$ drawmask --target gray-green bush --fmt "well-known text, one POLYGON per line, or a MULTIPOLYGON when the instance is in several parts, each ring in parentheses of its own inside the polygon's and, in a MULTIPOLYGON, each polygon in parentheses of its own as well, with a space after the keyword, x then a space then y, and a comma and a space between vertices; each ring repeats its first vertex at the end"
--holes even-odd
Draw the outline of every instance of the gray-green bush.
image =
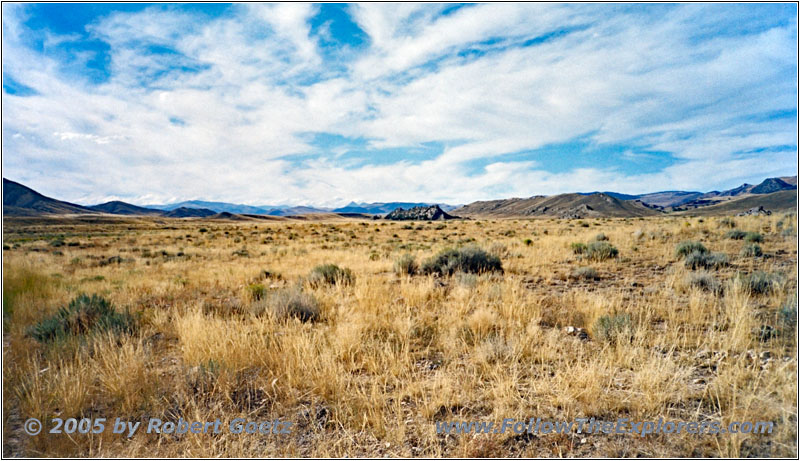
POLYGON ((354 281, 354 277, 351 270, 346 268, 341 268, 334 264, 326 264, 315 267, 308 276, 308 281, 312 286, 333 285, 351 285, 354 281))
POLYGON ((688 241, 683 241, 676 246, 675 253, 677 257, 685 257, 694 253, 699 253, 703 254, 708 253, 708 249, 700 242, 688 241))
POLYGON ((759 245, 755 243, 747 244, 740 250, 740 255, 746 257, 759 257, 763 255, 762 249, 759 245))
POLYGON ((744 238, 747 234, 747 232, 740 230, 736 229, 738 230, 732 230, 726 233, 725 236, 726 238, 734 240, 740 240, 744 238))
POLYGON ((595 323, 593 329, 594 334, 597 339, 612 342, 623 341, 630 340, 633 336, 633 330, 631 318, 629 314, 602 315, 595 323))
POLYGON ((91 333, 111 331, 117 334, 132 333, 137 329, 136 318, 129 311, 117 312, 111 303, 101 296, 81 294, 76 297, 66 306, 61 308, 53 315, 44 319, 30 327, 27 332, 29 336, 40 342, 50 342, 72 336, 86 335, 91 333))
POLYGON ((413 276, 419 271, 419 267, 414 257, 410 254, 404 254, 395 262, 394 267, 395 272, 399 275, 413 276))
POLYGON ((587 245, 586 256, 589 260, 600 261, 618 257, 618 250, 610 244, 606 242, 592 242, 587 245))
POLYGON ((451 275, 457 272, 472 273, 478 274, 488 272, 503 272, 502 264, 500 258, 476 247, 465 247, 458 249, 450 249, 444 250, 432 258, 425 261, 421 268, 423 274, 428 275, 436 274, 439 275, 451 275))
POLYGON ((696 251, 685 257, 684 262, 686 267, 692 269, 692 270, 700 268, 707 269, 717 269, 726 266, 728 263, 728 259, 726 255, 721 253, 704 253, 696 251))
POLYGON ((760 233, 756 232, 747 232, 745 236, 744 235, 744 240, 747 242, 754 243, 758 243, 763 242, 763 237, 760 233))

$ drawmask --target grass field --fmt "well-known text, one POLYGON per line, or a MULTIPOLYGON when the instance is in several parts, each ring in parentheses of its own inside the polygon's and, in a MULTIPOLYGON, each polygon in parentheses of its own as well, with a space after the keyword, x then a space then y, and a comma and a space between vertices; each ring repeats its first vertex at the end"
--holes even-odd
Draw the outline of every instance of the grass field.
POLYGON ((351 220, 273 222, 131 219, 91 224, 56 220, 5 220, 3 260, 3 453, 7 456, 245 456, 662 456, 797 456, 796 215, 728 218, 667 217, 635 219, 538 220, 478 220, 439 222, 398 222, 351 220), (533 417, 692 421, 773 421, 772 434, 546 435, 483 434, 437 435, 434 422, 439 420, 496 421, 533 417), (291 434, 134 434, 24 434, 21 424, 32 416, 48 422, 52 417, 213 421, 282 419, 294 423, 291 434), (425 262, 445 249, 475 246, 500 259, 503 272, 424 274, 425 262), (82 294, 103 296, 114 310, 90 309, 82 294))

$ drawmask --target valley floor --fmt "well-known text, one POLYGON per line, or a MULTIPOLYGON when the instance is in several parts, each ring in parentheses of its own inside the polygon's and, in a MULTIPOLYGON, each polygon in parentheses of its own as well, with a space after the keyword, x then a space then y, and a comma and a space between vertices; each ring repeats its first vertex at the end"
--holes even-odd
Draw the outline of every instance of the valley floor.
POLYGON ((586 456, 797 457, 797 250, 796 215, 766 216, 700 218, 681 216, 617 219, 511 219, 434 222, 393 222, 364 220, 241 222, 140 218, 98 223, 5 218, 3 233, 3 456, 209 457, 342 456, 447 457, 586 456), (629 418, 634 421, 773 421, 772 434, 534 435, 496 434, 438 435, 435 422, 528 420, 532 417, 553 420, 629 418), (133 434, 49 434, 51 417, 169 421, 279 420, 293 422, 292 434, 133 434), (500 258, 504 272, 443 276, 402 273, 396 261, 423 263, 443 249, 474 245, 500 258), (579 244, 609 243, 619 254, 593 258, 579 244), (714 257, 675 254, 686 240, 701 243, 714 257), (45 431, 35 437, 24 434, 23 423, 33 417, 45 421, 45 431), (100 301, 79 297, 82 293, 101 295, 115 310, 103 312, 100 301), (343 269, 326 279, 332 269, 314 269, 332 263, 343 269), (691 269, 692 257, 709 267, 691 269))

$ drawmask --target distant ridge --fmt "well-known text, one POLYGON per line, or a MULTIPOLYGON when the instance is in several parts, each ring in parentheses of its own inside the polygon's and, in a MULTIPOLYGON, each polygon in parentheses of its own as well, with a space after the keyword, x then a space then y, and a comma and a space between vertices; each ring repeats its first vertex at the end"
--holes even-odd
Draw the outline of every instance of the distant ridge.
POLYGON ((436 204, 420 202, 391 202, 383 203, 379 202, 371 203, 360 203, 352 202, 344 207, 333 209, 334 212, 374 214, 383 214, 390 213, 399 208, 407 209, 417 207, 426 207, 434 205, 438 206, 444 211, 450 211, 458 207, 445 204, 436 204))
POLYGON ((121 215, 144 215, 161 216, 165 214, 165 211, 149 208, 141 207, 120 201, 112 201, 101 204, 87 207, 93 210, 105 213, 121 215))
POLYGON ((577 193, 571 193, 552 196, 537 196, 525 199, 517 198, 484 202, 476 202, 454 210, 456 214, 467 216, 521 217, 526 216, 543 216, 561 218, 622 217, 654 216, 661 213, 652 209, 637 201, 621 200, 605 193, 594 193, 586 195, 577 193))
POLYGON ((79 205, 54 199, 43 195, 19 183, 3 178, 3 214, 9 216, 31 216, 43 214, 93 214, 97 213, 96 211, 79 205))
POLYGON ((194 217, 198 217, 202 218, 212 216, 218 214, 211 209, 199 208, 181 207, 165 213, 163 216, 167 217, 182 218, 194 217))
MULTIPOLYGON (((515 217, 536 216, 562 218, 627 217, 655 216, 664 213, 720 214, 738 212, 760 207, 769 212, 797 209, 797 176, 768 178, 756 185, 745 184, 729 190, 708 192, 666 191, 636 195, 608 192, 576 193, 474 202, 457 208, 452 212, 460 216, 515 217)), ((355 203, 334 210, 304 206, 267 208, 216 202, 190 201, 183 206, 162 205, 143 207, 120 201, 113 201, 91 206, 83 206, 47 197, 19 183, 3 178, 3 215, 8 216, 66 215, 72 214, 87 215, 157 216, 183 218, 208 218, 230 220, 271 219, 311 219, 324 219, 328 217, 366 218, 384 215, 389 219, 458 219, 447 213, 454 208, 446 205, 418 204, 413 202, 355 203), (217 209, 198 206, 202 204, 211 204, 217 209), (218 210, 225 207, 244 211, 218 210), (406 209, 401 205, 414 205, 406 209)))

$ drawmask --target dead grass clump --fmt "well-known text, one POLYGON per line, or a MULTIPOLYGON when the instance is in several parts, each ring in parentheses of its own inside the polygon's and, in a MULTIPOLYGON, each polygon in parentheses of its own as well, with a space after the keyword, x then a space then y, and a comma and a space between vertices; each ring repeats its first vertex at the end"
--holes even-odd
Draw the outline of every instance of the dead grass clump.
POLYGON ((599 275, 596 269, 591 267, 585 266, 577 268, 572 272, 571 276, 576 279, 595 280, 599 280, 599 275))
POLYGON ((253 309, 254 314, 259 315, 270 311, 274 316, 280 319, 296 318, 303 322, 315 322, 320 320, 320 310, 319 303, 315 297, 311 294, 303 291, 301 287, 294 287, 276 290, 271 292, 261 301, 256 304, 253 309))

